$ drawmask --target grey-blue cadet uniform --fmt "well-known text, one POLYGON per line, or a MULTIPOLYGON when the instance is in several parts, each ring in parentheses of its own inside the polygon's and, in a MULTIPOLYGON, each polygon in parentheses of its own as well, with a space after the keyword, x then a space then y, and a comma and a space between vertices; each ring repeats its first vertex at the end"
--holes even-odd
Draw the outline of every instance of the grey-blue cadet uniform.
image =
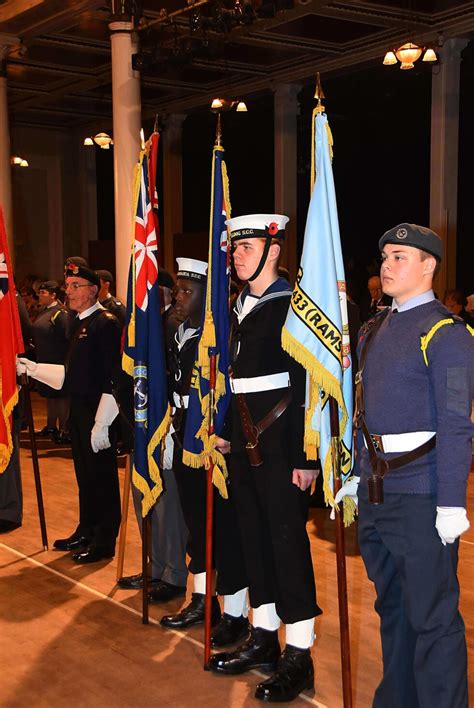
MULTIPOLYGON (((400 308, 381 315, 384 319, 370 341, 362 377, 367 428, 372 436, 398 435, 407 433, 436 434, 436 446, 424 455, 387 473, 384 479, 384 503, 376 505, 369 503, 367 480, 372 474, 367 446, 359 431, 357 464, 361 477, 359 488, 359 544, 369 577, 374 583, 377 591, 376 610, 380 616, 384 669, 383 678, 375 694, 373 706, 377 708, 468 708, 465 625, 459 612, 459 586, 457 575, 459 540, 443 545, 435 526, 438 507, 465 507, 467 482, 471 460, 471 401, 474 394, 474 338, 462 322, 456 322, 430 290, 404 302, 400 308), (431 337, 424 356, 420 340, 437 321, 450 320, 431 337)), ((439 238, 433 239, 430 232, 421 241, 422 245, 409 242, 420 237, 408 224, 403 224, 384 235, 378 245, 398 242, 428 251, 438 259, 442 256, 439 238)), ((359 357, 371 326, 370 322, 360 333, 359 357)), ((378 449, 379 458, 391 460, 401 453, 385 453, 378 449)))

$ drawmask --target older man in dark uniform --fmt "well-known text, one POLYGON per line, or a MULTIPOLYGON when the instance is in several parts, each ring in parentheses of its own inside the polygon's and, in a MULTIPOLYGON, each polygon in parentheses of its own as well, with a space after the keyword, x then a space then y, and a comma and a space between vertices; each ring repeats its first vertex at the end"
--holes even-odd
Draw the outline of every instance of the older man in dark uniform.
MULTIPOLYGON (((384 292, 393 297, 392 306, 362 328, 360 338, 357 407, 360 482, 359 489, 359 543, 369 578, 374 582, 377 594, 375 608, 379 615, 384 667, 383 679, 375 692, 374 708, 468 708, 465 627, 459 611, 458 555, 460 535, 470 527, 466 514, 466 486, 471 463, 471 402, 474 391, 474 338, 462 320, 456 318, 435 298, 431 284, 443 255, 442 242, 432 230, 405 222, 384 233, 378 244, 382 254, 381 278, 384 292)), ((357 476, 336 495, 336 502, 348 493, 357 501, 357 476)))
POLYGON ((310 650, 314 640, 314 617, 321 613, 317 605, 310 547, 306 526, 310 486, 316 475, 315 465, 306 460, 303 450, 305 375, 304 369, 283 351, 281 344, 281 331, 285 321, 292 290, 288 282, 278 276, 278 261, 288 218, 281 215, 256 214, 229 220, 234 263, 238 278, 249 283, 236 300, 231 336, 232 390, 231 426, 217 442, 222 453, 231 450, 230 477, 241 529, 245 562, 249 580, 250 603, 253 610, 251 632, 248 640, 234 651, 213 655, 210 667, 218 673, 236 674, 255 668, 274 673, 272 677, 257 686, 255 697, 267 701, 288 701, 296 697, 300 691, 314 687, 314 673, 310 650), (282 654, 277 631, 282 621, 286 627, 286 646, 282 654))
POLYGON ((70 309, 77 313, 65 367, 54 364, 36 364, 20 358, 17 370, 56 388, 61 388, 65 376, 65 388, 71 397, 70 430, 74 463, 79 491, 79 523, 74 533, 67 538, 55 541, 54 547, 59 550, 74 551, 73 560, 79 563, 89 563, 113 557, 120 521, 120 498, 115 450, 111 445, 110 427, 119 411, 112 391, 120 365, 120 345, 121 327, 115 316, 101 307, 97 300, 100 282, 95 272, 86 267, 69 263, 66 270, 66 291, 70 309))

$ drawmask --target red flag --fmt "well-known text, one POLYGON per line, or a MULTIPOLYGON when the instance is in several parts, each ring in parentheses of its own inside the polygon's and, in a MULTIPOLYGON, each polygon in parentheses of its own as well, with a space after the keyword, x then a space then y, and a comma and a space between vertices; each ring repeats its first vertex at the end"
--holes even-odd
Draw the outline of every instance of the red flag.
POLYGON ((0 473, 4 472, 9 462, 12 450, 11 419, 11 413, 18 400, 18 390, 16 382, 16 355, 24 350, 15 289, 2 210, 0 207, 0 473))

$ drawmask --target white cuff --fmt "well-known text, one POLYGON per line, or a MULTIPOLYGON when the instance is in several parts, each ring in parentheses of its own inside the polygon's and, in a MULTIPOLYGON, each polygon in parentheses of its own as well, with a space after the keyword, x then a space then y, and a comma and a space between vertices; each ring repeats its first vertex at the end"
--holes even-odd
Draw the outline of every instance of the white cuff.
POLYGON ((98 406, 95 417, 95 422, 105 426, 110 426, 120 412, 113 394, 103 393, 98 406))

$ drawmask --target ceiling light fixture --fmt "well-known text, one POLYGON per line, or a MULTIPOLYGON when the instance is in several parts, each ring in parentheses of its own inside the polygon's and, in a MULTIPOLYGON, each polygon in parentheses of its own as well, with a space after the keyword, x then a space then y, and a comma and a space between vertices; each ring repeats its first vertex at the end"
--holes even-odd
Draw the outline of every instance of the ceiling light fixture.
POLYGON ((92 146, 95 142, 101 149, 110 149, 110 145, 113 145, 113 141, 111 137, 107 133, 101 132, 92 137, 85 137, 83 144, 85 146, 92 146))
POLYGON ((405 70, 414 69, 414 64, 424 52, 423 59, 424 62, 434 62, 438 60, 436 53, 432 47, 421 47, 412 42, 407 42, 398 48, 387 51, 383 60, 383 64, 387 66, 394 65, 400 62, 400 69, 405 70))
POLYGON ((235 108, 236 112, 249 112, 245 102, 237 100, 232 99, 220 98, 214 98, 211 104, 211 109, 214 113, 218 113, 230 111, 233 108, 235 108))

